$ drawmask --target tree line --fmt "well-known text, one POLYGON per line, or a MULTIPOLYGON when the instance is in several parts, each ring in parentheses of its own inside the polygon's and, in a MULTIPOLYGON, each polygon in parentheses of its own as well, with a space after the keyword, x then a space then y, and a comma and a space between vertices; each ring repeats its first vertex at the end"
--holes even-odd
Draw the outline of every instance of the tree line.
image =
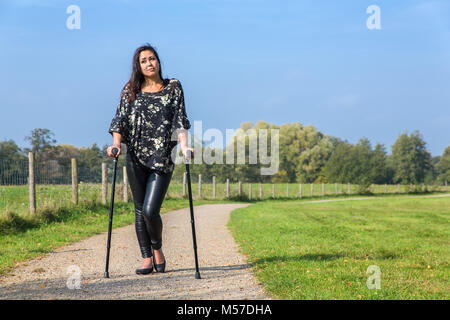
MULTIPOLYGON (((372 184, 444 184, 450 180, 450 145, 445 148, 442 155, 432 157, 420 133, 416 131, 409 134, 405 132, 399 135, 388 154, 385 145, 378 143, 373 146, 367 138, 362 138, 355 144, 320 132, 313 125, 303 126, 300 122, 284 124, 280 126, 261 121, 254 125, 250 122, 244 122, 236 132, 228 146, 222 150, 209 147, 191 137, 194 148, 210 154, 222 154, 224 164, 191 164, 191 173, 194 178, 201 173, 203 182, 210 182, 215 175, 217 182, 225 182, 227 178, 232 182, 291 183, 348 183, 366 186, 372 184), (250 141, 248 134, 250 128, 258 134, 261 129, 279 129, 279 167, 275 175, 260 175, 260 169, 267 166, 260 163, 249 165, 248 154, 250 141), (245 164, 237 164, 237 152, 233 152, 235 161, 231 164, 226 164, 227 151, 233 146, 236 151, 238 138, 245 142, 245 164)), ((31 148, 22 149, 12 140, 0 141, 0 183, 6 184, 10 175, 25 174, 17 165, 18 160, 27 160, 29 151, 34 152, 36 163, 45 163, 58 169, 47 172, 45 176, 55 175, 53 183, 58 183, 58 172, 68 171, 68 175, 61 175, 60 183, 64 183, 64 177, 70 177, 71 158, 77 158, 79 180, 87 182, 101 182, 101 163, 106 161, 110 163, 111 159, 106 156, 107 145, 100 147, 95 143, 91 146, 78 148, 72 145, 57 144, 54 135, 49 129, 38 128, 31 131, 30 135, 24 138, 30 143, 31 148)), ((172 179, 181 182, 185 167, 180 163, 175 169, 172 179)), ((124 157, 119 157, 118 167, 125 166, 124 157)), ((270 141, 267 143, 270 152, 270 141)), ((258 141, 257 148, 261 145, 258 141)))
POLYGON ((245 139, 245 145, 248 150, 250 140, 246 133, 250 129, 254 129, 258 138, 260 129, 279 129, 279 169, 275 175, 267 176, 259 175, 261 164, 205 165, 201 173, 208 179, 214 175, 223 181, 227 178, 244 181, 270 183, 348 183, 366 186, 372 184, 443 184, 450 179, 450 145, 446 148, 441 156, 432 157, 426 147, 426 143, 419 132, 415 131, 409 134, 405 132, 399 135, 391 148, 391 154, 387 154, 386 147, 378 142, 374 147, 367 138, 362 138, 355 144, 330 135, 323 134, 311 125, 303 126, 300 122, 284 124, 280 126, 260 121, 253 126, 251 122, 242 123, 240 128, 235 135, 230 143, 236 145, 236 139, 245 139))

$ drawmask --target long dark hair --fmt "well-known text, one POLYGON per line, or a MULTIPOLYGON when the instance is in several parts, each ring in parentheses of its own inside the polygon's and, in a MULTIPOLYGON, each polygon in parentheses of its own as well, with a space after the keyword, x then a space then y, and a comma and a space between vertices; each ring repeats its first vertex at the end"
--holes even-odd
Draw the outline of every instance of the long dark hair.
POLYGON ((161 62, 158 54, 155 48, 148 43, 144 44, 135 50, 133 57, 132 64, 132 70, 131 75, 129 81, 125 85, 123 89, 125 89, 128 85, 130 94, 128 98, 128 102, 135 101, 136 95, 141 89, 142 84, 143 84, 145 79, 140 67, 139 57, 141 52, 147 50, 152 51, 158 61, 160 67, 159 70, 159 74, 160 78, 164 81, 162 75, 162 71, 161 62))

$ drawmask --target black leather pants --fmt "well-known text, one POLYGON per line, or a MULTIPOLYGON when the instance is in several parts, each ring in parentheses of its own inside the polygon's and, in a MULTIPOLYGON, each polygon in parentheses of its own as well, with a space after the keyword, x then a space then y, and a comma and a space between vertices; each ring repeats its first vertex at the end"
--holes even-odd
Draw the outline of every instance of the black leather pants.
POLYGON ((126 166, 129 183, 132 191, 135 210, 135 226, 137 237, 141 252, 143 258, 148 258, 152 256, 151 247, 155 250, 161 249, 162 243, 162 231, 163 227, 160 213, 160 209, 172 177, 172 173, 164 173, 150 169, 144 166, 131 154, 127 151, 126 158, 126 166))

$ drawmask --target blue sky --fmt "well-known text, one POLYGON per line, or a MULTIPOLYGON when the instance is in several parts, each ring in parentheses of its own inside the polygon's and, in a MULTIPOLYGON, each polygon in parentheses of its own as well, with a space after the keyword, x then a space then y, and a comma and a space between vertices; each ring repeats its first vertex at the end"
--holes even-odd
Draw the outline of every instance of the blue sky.
POLYGON ((445 0, 427 1, 283 0, 240 0, 64 1, 0 0, 0 79, 1 111, 0 140, 13 139, 21 148, 29 145, 24 139, 35 128, 48 128, 53 132, 58 143, 86 147, 96 143, 101 146, 112 142, 107 130, 118 103, 121 89, 130 76, 132 54, 137 47, 148 42, 156 47, 161 57, 164 77, 180 79, 184 89, 187 113, 191 123, 201 119, 203 129, 216 128, 225 133, 225 129, 237 129, 242 122, 263 120, 277 125, 296 122, 314 125, 319 131, 356 143, 361 137, 367 137, 373 145, 383 143, 389 151, 399 134, 419 130, 433 156, 441 154, 450 141, 450 2, 445 0), (80 7, 81 29, 71 31, 66 27, 67 7, 74 4, 80 7), (381 30, 369 30, 365 23, 370 15, 365 11, 370 4, 380 7, 381 30))

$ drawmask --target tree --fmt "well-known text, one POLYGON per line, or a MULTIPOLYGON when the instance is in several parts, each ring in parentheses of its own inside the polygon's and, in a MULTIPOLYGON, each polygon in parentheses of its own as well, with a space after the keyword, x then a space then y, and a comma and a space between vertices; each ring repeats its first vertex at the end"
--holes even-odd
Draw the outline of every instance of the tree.
POLYGON ((296 123, 289 124, 291 123, 281 125, 279 130, 279 168, 277 174, 273 177, 272 182, 276 183, 281 182, 295 182, 298 170, 297 166, 299 157, 304 149, 302 143, 302 132, 304 128, 299 121, 296 123))
POLYGON ((0 184, 4 185, 9 184, 25 184, 27 180, 27 171, 23 169, 28 165, 26 164, 27 157, 23 155, 21 148, 12 140, 5 140, 0 142, 0 184))
MULTIPOLYGON (((101 164, 103 157, 101 149, 95 143, 90 147, 85 148, 83 147, 79 149, 78 159, 78 180, 86 182, 94 182, 98 183, 101 182, 101 164)), ((123 156, 119 158, 124 158, 123 156)))
POLYGON ((352 183, 360 185, 362 192, 368 191, 370 184, 375 183, 385 183, 388 177, 387 162, 387 157, 384 145, 378 143, 372 151, 370 141, 366 138, 362 138, 356 145, 352 145, 346 142, 342 142, 338 143, 325 166, 324 171, 327 181, 339 183, 352 183))
POLYGON ((245 122, 241 124, 240 128, 236 131, 228 144, 223 151, 223 161, 224 165, 215 165, 215 172, 220 174, 222 183, 226 178, 230 178, 230 182, 236 182, 237 180, 249 182, 272 182, 273 176, 261 174, 261 168, 269 166, 261 163, 260 152, 261 142, 259 139, 260 130, 267 129, 267 149, 263 153, 269 157, 273 156, 271 148, 271 144, 272 138, 270 129, 279 129, 274 125, 270 125, 263 121, 258 121, 254 127, 251 122, 245 122), (250 163, 250 150, 256 157, 256 163, 250 163), (232 164, 227 164, 227 157, 232 156, 232 164), (243 163, 238 163, 238 159, 244 159, 243 163))
POLYGON ((26 159, 20 147, 12 140, 5 140, 0 142, 0 159, 5 160, 15 160, 26 159))
POLYGON ((353 178, 352 182, 357 184, 361 186, 365 191, 369 186, 373 180, 372 171, 372 148, 370 142, 367 138, 362 138, 354 148, 353 171, 354 171, 353 178))
POLYGON ((25 149, 26 153, 30 151, 34 153, 36 159, 42 160, 46 160, 50 158, 49 154, 56 143, 56 139, 54 139, 54 135, 49 129, 41 128, 37 128, 32 130, 29 136, 25 137, 25 140, 30 142, 31 146, 31 149, 27 148, 25 149))
POLYGON ((431 154, 426 149, 426 144, 418 131, 414 131, 410 136, 405 132, 399 136, 392 147, 392 164, 395 171, 394 178, 394 182, 405 184, 410 184, 408 183, 416 184, 424 182, 425 177, 431 168, 431 154))
POLYGON ((450 145, 448 146, 447 146, 443 153, 443 154, 438 163, 436 166, 438 170, 439 174, 438 179, 441 183, 450 182, 450 145))
POLYGON ((389 179, 389 174, 387 164, 387 155, 385 146, 383 144, 377 143, 372 153, 371 166, 371 182, 376 184, 380 184, 387 183, 389 179))
POLYGON ((353 182, 352 164, 353 150, 354 147, 350 144, 346 142, 340 142, 335 148, 333 152, 327 162, 325 166, 325 173, 327 181, 331 182, 340 183, 348 183, 353 182))
POLYGON ((294 153, 295 155, 287 159, 292 162, 295 167, 295 180, 291 178, 289 182, 299 182, 303 183, 320 182, 324 180, 322 168, 324 167, 334 148, 333 142, 331 137, 323 134, 311 125, 304 127, 299 124, 295 137, 295 139, 292 143, 288 142, 283 144, 283 149, 279 150, 281 155, 283 152, 294 153))

